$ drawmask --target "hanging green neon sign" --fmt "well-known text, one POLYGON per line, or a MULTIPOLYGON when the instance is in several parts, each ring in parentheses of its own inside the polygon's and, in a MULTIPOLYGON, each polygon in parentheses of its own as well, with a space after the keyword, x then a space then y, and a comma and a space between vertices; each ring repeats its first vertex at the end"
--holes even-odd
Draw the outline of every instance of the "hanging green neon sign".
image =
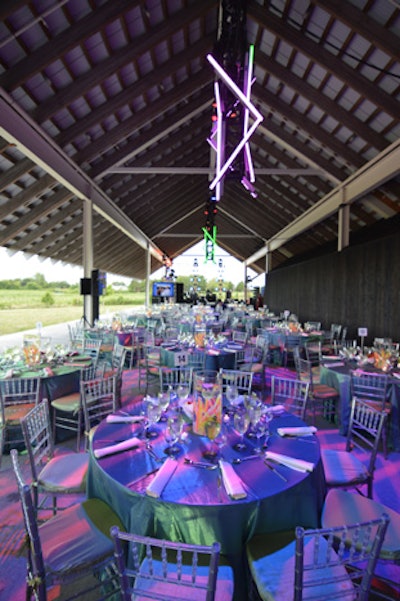
POLYGON ((217 228, 214 224, 212 227, 212 233, 204 227, 202 229, 204 233, 205 251, 205 258, 204 262, 211 261, 215 263, 215 248, 216 242, 217 228))

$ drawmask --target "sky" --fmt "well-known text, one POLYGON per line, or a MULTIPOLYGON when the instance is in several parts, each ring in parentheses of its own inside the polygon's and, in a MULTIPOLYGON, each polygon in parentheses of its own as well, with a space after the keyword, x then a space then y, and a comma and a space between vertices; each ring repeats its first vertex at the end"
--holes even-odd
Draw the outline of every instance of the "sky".
MULTIPOLYGON (((40 259, 36 256, 27 257, 24 253, 19 252, 9 256, 6 248, 0 248, 0 280, 15 279, 20 279, 34 276, 38 273, 44 275, 47 282, 66 281, 70 284, 78 283, 83 276, 83 268, 57 262, 53 262, 49 259, 40 259)), ((198 264, 197 274, 205 276, 208 280, 221 278, 225 281, 229 281, 235 286, 244 279, 244 265, 232 257, 217 245, 215 249, 215 264, 209 261, 204 263, 204 241, 195 245, 173 261, 173 268, 179 281, 179 276, 193 275, 195 258, 198 264), (222 260, 222 269, 218 266, 222 260)), ((129 284, 132 279, 113 274, 107 274, 107 283, 124 282, 129 284)), ((162 267, 151 275, 152 280, 161 279, 166 269, 162 267)), ((251 284, 255 286, 264 286, 264 276, 260 275, 251 284)), ((252 278, 256 276, 256 271, 248 269, 248 275, 252 278)))

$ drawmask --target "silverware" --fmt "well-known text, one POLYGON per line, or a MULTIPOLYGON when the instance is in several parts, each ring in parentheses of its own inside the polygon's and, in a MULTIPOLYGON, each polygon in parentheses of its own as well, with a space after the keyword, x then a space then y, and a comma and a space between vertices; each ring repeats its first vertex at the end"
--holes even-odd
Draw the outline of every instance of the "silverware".
POLYGON ((286 482, 287 482, 287 478, 272 466, 268 463, 266 459, 264 459, 264 464, 273 472, 283 480, 286 482))
POLYGON ((218 466, 214 464, 199 462, 194 461, 188 457, 184 457, 184 463, 193 467, 196 467, 210 470, 214 470, 218 468, 218 466))
POLYGON ((241 458, 234 458, 232 461, 233 464, 239 464, 245 461, 250 460, 257 458, 261 458, 259 454, 254 454, 256 455, 251 455, 241 458))
POLYGON ((161 463, 165 460, 165 457, 162 457, 157 454, 154 450, 151 444, 152 443, 146 442, 145 447, 145 449, 148 453, 156 462, 161 463))

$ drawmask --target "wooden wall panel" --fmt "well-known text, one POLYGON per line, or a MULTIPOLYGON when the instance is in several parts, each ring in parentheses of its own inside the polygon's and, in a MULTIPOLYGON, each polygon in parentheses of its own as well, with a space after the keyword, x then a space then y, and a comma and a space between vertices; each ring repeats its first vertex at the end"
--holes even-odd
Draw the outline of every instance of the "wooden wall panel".
POLYGON ((377 240, 347 248, 341 252, 333 253, 284 268, 273 270, 267 275, 265 297, 267 306, 277 314, 286 309, 298 315, 300 321, 315 320, 321 321, 325 329, 329 329, 332 323, 339 323, 348 327, 348 338, 357 338, 357 327, 368 327, 367 344, 375 337, 390 337, 400 342, 400 233, 377 240))

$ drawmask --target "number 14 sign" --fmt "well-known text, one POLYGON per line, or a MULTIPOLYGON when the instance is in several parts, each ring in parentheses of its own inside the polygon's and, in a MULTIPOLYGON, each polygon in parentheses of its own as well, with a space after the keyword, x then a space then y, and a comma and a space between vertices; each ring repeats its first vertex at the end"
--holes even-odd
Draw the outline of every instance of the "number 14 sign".
POLYGON ((183 367, 188 365, 188 353, 184 352, 178 352, 174 353, 174 363, 175 367, 183 367))

